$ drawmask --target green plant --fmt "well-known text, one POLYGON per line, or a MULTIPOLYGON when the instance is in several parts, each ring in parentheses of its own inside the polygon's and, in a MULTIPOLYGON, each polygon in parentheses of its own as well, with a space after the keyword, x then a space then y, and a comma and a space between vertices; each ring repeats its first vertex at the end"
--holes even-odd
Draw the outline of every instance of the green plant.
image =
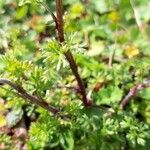
POLYGON ((1 134, 0 137, 0 148, 3 149, 9 150, 14 149, 12 146, 12 142, 11 137, 4 134, 1 134))
MULTIPOLYGON (((44 41, 34 44, 31 40, 37 33, 41 35, 40 37, 47 36, 41 34, 47 29, 43 26, 43 22, 36 21, 31 22, 31 28, 34 28, 34 23, 37 22, 37 28, 35 27, 36 33, 32 29, 30 39, 22 38, 18 38, 27 30, 19 28, 18 30, 12 29, 9 31, 7 37, 12 47, 3 55, 0 58, 2 66, 0 70, 1 74, 0 83, 2 88, 1 93, 6 100, 6 106, 11 109, 15 107, 14 111, 23 110, 30 119, 32 115, 39 115, 35 121, 30 121, 29 132, 29 138, 26 142, 28 149, 64 149, 68 150, 77 149, 99 149, 103 150, 130 149, 138 149, 141 145, 146 147, 149 142, 149 120, 147 119, 149 115, 149 92, 148 94, 150 84, 149 77, 149 69, 143 72, 143 68, 150 68, 150 64, 149 57, 145 56, 142 58, 133 56, 138 54, 138 49, 133 46, 125 47, 125 55, 130 58, 125 63, 120 60, 115 60, 115 50, 113 50, 111 56, 109 53, 109 65, 104 62, 100 62, 96 54, 92 57, 86 53, 86 48, 81 41, 77 39, 83 39, 85 31, 81 34, 71 34, 70 31, 75 25, 74 18, 76 21, 81 14, 87 16, 83 4, 78 2, 77 6, 80 6, 80 10, 74 12, 75 6, 70 9, 70 13, 66 18, 65 26, 63 24, 62 0, 56 0, 56 17, 45 1, 40 1, 20 0, 19 7, 25 9, 29 7, 44 6, 51 16, 51 27, 54 25, 57 32, 52 35, 48 41, 44 41), (36 105, 45 108, 30 106, 22 100, 26 100, 36 105), (141 107, 146 105, 146 113, 139 109, 141 103, 141 107), (14 104, 13 99, 18 102, 18 104, 14 104), (129 49, 133 51, 132 53, 127 52, 129 49), (38 51, 31 51, 34 49, 38 49, 38 51), (72 21, 72 25, 67 23, 72 21), (80 53, 84 50, 84 54, 80 53), (141 98, 144 102, 140 102, 141 98), (3 85, 10 85, 6 87, 3 85), (65 34, 63 25, 65 28, 65 34), (67 32, 67 26, 69 31, 67 32)), ((109 33, 105 34, 103 30, 96 26, 89 29, 91 36, 92 48, 97 50, 100 47, 104 48, 104 43, 100 41, 94 43, 94 39, 107 39, 107 44, 113 43, 113 36, 105 36, 121 27, 114 24, 118 19, 113 18, 117 15, 115 11, 111 9, 105 12, 97 12, 105 17, 101 19, 104 28, 106 14, 111 19, 110 28, 107 28, 109 33), (97 33, 97 31, 103 31, 103 33, 97 33)), ((18 117, 16 112, 12 117, 17 118, 15 125, 21 120, 23 113, 18 117)), ((120 37, 117 42, 124 43, 127 37, 120 37)), ((102 54, 104 58, 108 56, 108 49, 102 54)), ((84 24, 93 21, 91 15, 84 24)), ((82 28, 82 22, 77 28, 82 28)), ((99 5, 95 11, 99 11, 99 5)), ((118 52, 117 56, 123 55, 118 52)), ((91 6, 96 5, 94 1, 91 6)), ((89 13, 93 13, 91 8, 89 13)), ((89 3, 86 0, 85 4, 89 3)), ((21 17, 16 18, 21 20, 21 17)), ((127 2, 125 5, 129 5, 127 2)))

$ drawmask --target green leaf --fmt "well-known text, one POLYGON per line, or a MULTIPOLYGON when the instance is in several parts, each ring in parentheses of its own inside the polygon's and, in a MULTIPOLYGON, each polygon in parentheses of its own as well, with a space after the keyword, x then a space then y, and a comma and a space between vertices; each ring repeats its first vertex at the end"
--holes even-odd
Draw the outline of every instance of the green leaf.
POLYGON ((101 54, 104 49, 104 43, 100 41, 92 41, 90 49, 88 52, 88 55, 91 56, 96 56, 101 54))
MULTIPOLYGON (((72 133, 68 131, 69 132, 64 133, 64 137, 63 137, 65 141, 65 144, 64 142, 62 143, 61 143, 63 148, 65 149, 63 150, 73 150, 74 148, 74 143, 73 134, 72 133)), ((63 141, 63 140, 62 139, 62 141, 63 141)))
POLYGON ((28 4, 32 2, 32 0, 19 0, 19 4, 17 5, 22 6, 24 6, 22 5, 28 4))
POLYGON ((110 104, 115 103, 120 101, 123 95, 123 91, 116 86, 109 86, 109 87, 101 89, 98 94, 97 101, 97 103, 104 104, 110 104))
POLYGON ((28 6, 26 5, 23 6, 17 9, 16 15, 16 19, 19 20, 23 19, 27 14, 28 10, 28 6))
POLYGON ((22 6, 26 4, 31 4, 31 3, 33 4, 44 1, 42 0, 19 0, 19 4, 17 5, 22 6))
POLYGON ((150 100, 150 88, 145 88, 147 89, 143 89, 139 94, 139 96, 143 98, 144 99, 150 100))
POLYGON ((138 138, 137 141, 138 144, 144 146, 146 142, 144 139, 140 138, 138 138))

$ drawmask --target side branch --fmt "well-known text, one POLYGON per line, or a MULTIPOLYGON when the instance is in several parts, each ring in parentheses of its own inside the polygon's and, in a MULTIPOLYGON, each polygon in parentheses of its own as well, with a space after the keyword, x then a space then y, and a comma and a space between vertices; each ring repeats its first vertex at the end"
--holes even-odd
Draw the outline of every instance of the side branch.
POLYGON ((150 87, 150 79, 146 79, 142 82, 144 83, 140 83, 136 85, 132 88, 131 88, 129 92, 121 102, 120 105, 123 110, 125 109, 128 104, 131 100, 133 98, 138 94, 138 92, 145 88, 150 87))
POLYGON ((44 108, 46 110, 54 114, 54 115, 58 115, 56 114, 60 113, 60 110, 56 108, 53 108, 55 107, 49 105, 45 102, 40 99, 39 99, 36 97, 27 93, 26 90, 22 89, 24 88, 22 87, 21 86, 16 84, 9 80, 8 79, 0 78, 0 85, 4 85, 6 84, 13 88, 14 89, 18 92, 17 94, 24 99, 25 99, 34 104, 38 106, 40 106, 44 108))

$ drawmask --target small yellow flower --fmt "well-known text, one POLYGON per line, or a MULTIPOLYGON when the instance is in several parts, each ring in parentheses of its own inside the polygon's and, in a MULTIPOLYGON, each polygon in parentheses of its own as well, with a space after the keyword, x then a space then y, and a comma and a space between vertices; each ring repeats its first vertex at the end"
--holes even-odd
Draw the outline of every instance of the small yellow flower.
POLYGON ((84 7, 81 3, 77 3, 71 6, 73 7, 71 9, 72 13, 80 14, 81 13, 84 11, 84 7))
POLYGON ((138 55, 139 53, 139 49, 136 47, 132 45, 127 45, 129 46, 126 46, 124 50, 124 54, 129 58, 131 58, 138 55))
POLYGON ((108 14, 108 18, 113 22, 118 22, 119 20, 119 16, 117 12, 116 11, 112 11, 112 12, 108 14))
POLYGON ((85 7, 80 3, 76 3, 73 5, 72 6, 70 10, 70 14, 72 19, 74 19, 81 16, 81 14, 85 11, 85 7))

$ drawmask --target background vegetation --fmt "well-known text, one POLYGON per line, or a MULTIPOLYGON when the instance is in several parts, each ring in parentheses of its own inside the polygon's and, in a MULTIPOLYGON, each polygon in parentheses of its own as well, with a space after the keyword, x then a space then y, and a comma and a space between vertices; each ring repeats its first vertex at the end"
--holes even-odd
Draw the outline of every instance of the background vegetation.
POLYGON ((77 149, 92 150, 139 150, 148 150, 150 146, 150 52, 150 4, 149 0, 83 0, 63 0, 64 35, 65 39, 61 44, 58 38, 58 27, 54 21, 56 12, 56 3, 52 0, 34 1, 36 0, 0 0, 0 103, 0 149, 9 150, 23 149, 34 150, 59 149, 70 150, 77 149), (86 100, 89 102, 87 107, 84 101, 84 93, 80 86, 79 86, 66 55, 67 51, 71 51, 77 65, 79 74, 83 81, 86 91, 86 100), (38 104, 46 109, 44 109, 35 105, 38 99, 38 104), (31 100, 34 104, 26 101, 31 100))

